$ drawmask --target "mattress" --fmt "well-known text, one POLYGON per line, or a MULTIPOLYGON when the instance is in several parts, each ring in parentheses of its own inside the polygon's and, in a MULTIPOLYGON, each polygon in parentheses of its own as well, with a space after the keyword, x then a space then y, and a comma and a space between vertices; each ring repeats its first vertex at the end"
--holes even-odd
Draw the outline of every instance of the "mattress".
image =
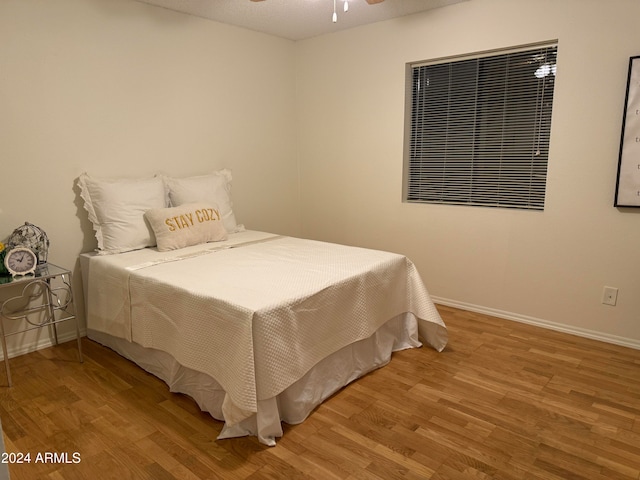
MULTIPOLYGON (((214 381, 224 393, 220 412, 215 414, 225 422, 224 435, 232 436, 246 432, 257 434, 263 443, 273 444, 282 416, 272 404, 324 361, 360 342, 375 340, 393 320, 394 337, 404 339, 390 342, 382 356, 395 349, 421 346, 422 340, 440 352, 447 343, 446 329, 415 267, 406 257, 392 253, 251 231, 230 234, 227 241, 189 247, 171 252, 160 252, 152 248, 114 255, 83 254, 81 260, 86 295, 87 325, 90 335, 106 344, 115 339, 155 352, 162 352, 187 371, 199 373, 214 381), (247 427, 270 417, 269 428, 247 427), (271 402, 270 414, 264 405, 271 402)), ((385 358, 358 370, 360 374, 389 360, 385 358)))

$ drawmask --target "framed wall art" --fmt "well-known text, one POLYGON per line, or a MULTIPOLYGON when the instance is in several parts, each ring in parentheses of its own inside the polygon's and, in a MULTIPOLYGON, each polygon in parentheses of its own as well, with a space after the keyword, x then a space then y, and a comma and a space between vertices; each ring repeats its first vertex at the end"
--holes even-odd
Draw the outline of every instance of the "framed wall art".
POLYGON ((623 116, 622 131, 620 145, 619 161, 614 206, 619 207, 640 207, 640 56, 630 57, 625 106, 623 116))

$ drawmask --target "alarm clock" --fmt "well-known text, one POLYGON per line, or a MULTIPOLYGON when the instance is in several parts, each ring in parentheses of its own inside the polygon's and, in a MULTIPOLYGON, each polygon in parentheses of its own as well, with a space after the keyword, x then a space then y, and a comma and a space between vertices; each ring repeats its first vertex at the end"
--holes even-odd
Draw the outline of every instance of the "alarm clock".
POLYGON ((14 247, 6 253, 4 261, 5 266, 10 273, 14 276, 31 274, 35 272, 37 265, 37 256, 31 249, 24 247, 14 247))

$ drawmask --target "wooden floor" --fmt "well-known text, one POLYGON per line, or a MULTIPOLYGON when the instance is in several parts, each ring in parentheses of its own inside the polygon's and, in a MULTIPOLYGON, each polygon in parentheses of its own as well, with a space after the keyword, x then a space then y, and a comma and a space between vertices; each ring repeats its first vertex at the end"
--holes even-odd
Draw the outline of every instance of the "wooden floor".
POLYGON ((477 314, 439 306, 450 333, 450 343, 442 354, 425 347, 396 353, 390 364, 349 385, 322 405, 301 425, 289 426, 275 448, 264 447, 253 438, 215 441, 222 425, 199 411, 190 398, 168 392, 166 385, 114 353, 84 338, 85 364, 78 363, 74 342, 11 359, 14 387, 0 386, 0 411, 7 453, 31 455, 31 464, 9 464, 11 479, 267 479, 589 479, 640 479, 640 352, 477 314))

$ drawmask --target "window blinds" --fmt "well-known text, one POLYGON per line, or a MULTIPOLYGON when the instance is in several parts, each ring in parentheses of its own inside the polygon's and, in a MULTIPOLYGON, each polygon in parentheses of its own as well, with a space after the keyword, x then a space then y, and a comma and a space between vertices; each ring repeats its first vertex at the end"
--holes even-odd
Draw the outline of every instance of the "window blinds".
POLYGON ((408 93, 410 97, 409 142, 405 173, 405 200, 411 202, 458 204, 543 210, 544 206, 557 46, 553 44, 517 51, 460 60, 411 66, 408 70, 408 93))

